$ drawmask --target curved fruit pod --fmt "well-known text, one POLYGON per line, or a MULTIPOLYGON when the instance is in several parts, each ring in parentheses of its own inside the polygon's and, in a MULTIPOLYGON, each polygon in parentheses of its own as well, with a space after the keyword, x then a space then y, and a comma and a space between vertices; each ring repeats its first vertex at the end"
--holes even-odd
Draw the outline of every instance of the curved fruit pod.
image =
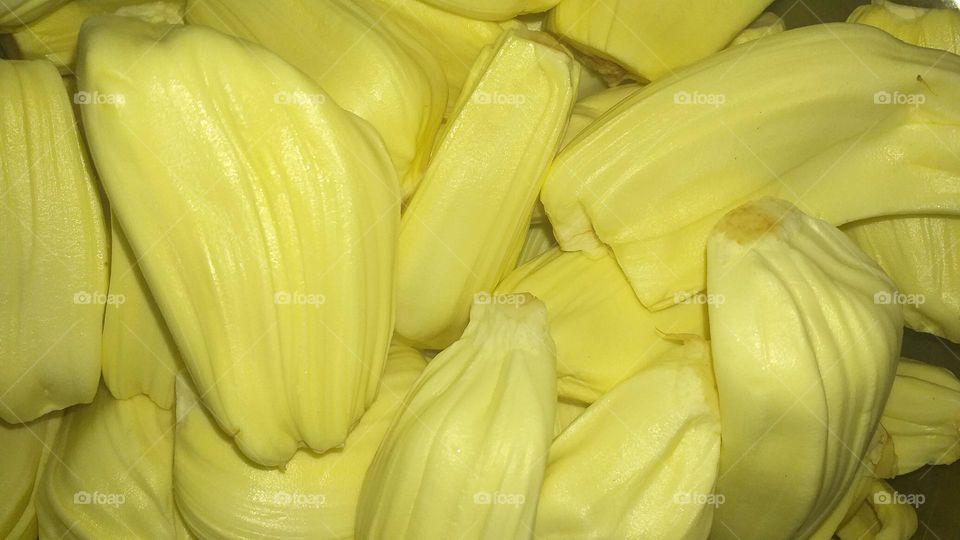
POLYGON ((425 366, 424 358, 415 349, 393 344, 387 361, 380 389, 376 399, 351 432, 342 449, 334 449, 319 455, 307 450, 299 450, 283 470, 261 468, 243 457, 203 407, 199 405, 187 379, 178 380, 178 418, 174 472, 174 487, 177 503, 188 527, 200 537, 242 539, 299 538, 328 539, 352 538, 357 502, 365 474, 404 397, 425 366))
POLYGON ((640 90, 607 112, 561 152, 553 164, 541 197, 561 247, 566 250, 592 249, 603 243, 611 248, 641 301, 650 308, 669 306, 677 292, 698 292, 705 286, 705 245, 712 226, 727 212, 752 199, 769 194, 792 201, 806 212, 836 225, 867 218, 915 213, 960 214, 960 157, 951 149, 960 145, 960 58, 905 44, 876 29, 860 25, 834 24, 800 28, 765 38, 748 47, 734 47, 640 90), (850 81, 840 87, 822 84, 829 79, 850 81))
POLYGON ((632 376, 591 405, 558 436, 551 447, 537 514, 536 537, 547 539, 704 539, 709 534, 714 507, 724 502, 714 493, 720 450, 720 419, 707 342, 695 337, 686 337, 686 342, 632 376))
POLYGON ((4 495, 0 500, 0 537, 10 540, 35 540, 38 535, 36 508, 36 494, 40 476, 51 455, 50 450, 61 422, 62 412, 53 412, 29 423, 19 424, 9 424, 0 420, 0 453, 5 461, 0 469, 0 490, 4 495))
POLYGON ((717 490, 726 500, 717 509, 713 538, 805 539, 838 511, 862 469, 896 372, 902 334, 902 316, 900 306, 875 301, 876 295, 889 294, 895 289, 889 278, 841 232, 825 222, 807 216, 787 202, 765 198, 735 209, 718 223, 708 243, 708 291, 725 299, 708 307, 723 434, 717 490))
POLYGON ((135 256, 118 223, 112 219, 111 269, 109 293, 116 301, 105 313, 103 328, 103 345, 102 374, 104 383, 116 399, 127 399, 137 395, 146 395, 162 408, 169 409, 174 406, 174 391, 176 375, 181 368, 180 355, 141 272, 135 256))
POLYGON ((862 490, 859 499, 837 531, 835 536, 842 540, 906 540, 913 538, 918 528, 918 518, 915 507, 905 501, 901 501, 896 491, 887 483, 881 480, 874 479, 867 482, 862 490))
POLYGON ((549 14, 546 28, 582 51, 596 63, 613 64, 606 69, 624 69, 634 77, 643 80, 656 80, 682 67, 702 59, 723 48, 770 4, 772 0, 699 0, 680 2, 669 0, 634 0, 627 2, 600 0, 563 0, 549 14))
MULTIPOLYGON (((203 25, 262 45, 308 75, 340 106, 369 122, 381 136, 398 173, 405 199, 412 194, 428 162, 437 130, 447 103, 447 97, 442 68, 430 52, 391 20, 367 11, 372 7, 363 0, 188 0, 186 20, 190 24, 203 25)), ((279 93, 277 97, 293 104, 304 100, 297 93, 279 93)))
POLYGON ((441 349, 458 338, 466 325, 474 295, 488 293, 514 267, 521 250, 533 208, 546 171, 555 154, 575 97, 580 68, 549 35, 523 30, 506 31, 493 49, 477 61, 454 114, 441 138, 419 188, 402 216, 399 243, 397 333, 410 343, 421 348, 441 349))
POLYGON ((848 18, 847 22, 872 26, 885 31, 903 41, 925 47, 945 50, 955 54, 960 54, 960 14, 955 9, 945 8, 926 8, 900 4, 887 0, 873 0, 871 4, 858 6, 848 18))
POLYGON ((303 445, 320 452, 340 445, 375 395, 392 330, 395 245, 399 218, 398 182, 382 144, 371 126, 340 108, 307 77, 268 51, 201 26, 163 26, 120 17, 89 18, 82 29, 78 81, 91 102, 81 108, 91 149, 113 209, 205 405, 250 458, 266 466, 282 465, 303 445), (278 96, 301 96, 294 104, 278 96))
POLYGON ((471 313, 471 321, 462 338, 431 360, 406 399, 376 455, 363 484, 357 517, 356 537, 368 539, 404 539, 445 538, 454 530, 462 538, 528 538, 532 531, 548 448, 553 435, 556 400, 555 349, 547 328, 546 310, 541 302, 525 294, 514 304, 476 304, 471 313))
POLYGON ((880 423, 891 438, 896 459, 896 476, 903 475, 927 465, 951 464, 960 459, 960 380, 951 372, 943 368, 904 358, 898 364, 896 377, 880 423))
POLYGON ((48 461, 38 487, 37 506, 40 536, 46 538, 174 538, 175 523, 171 473, 173 465, 174 411, 159 408, 146 396, 136 396, 127 400, 115 400, 102 386, 92 404, 67 410, 51 450, 56 458, 48 461))
POLYGON ((707 295, 701 295, 682 300, 673 308, 652 313, 643 307, 631 292, 630 286, 613 256, 604 250, 591 254, 553 249, 512 272, 497 288, 490 301, 507 302, 518 293, 531 293, 547 306, 551 335, 556 343, 557 355, 558 392, 561 397, 590 404, 648 364, 681 345, 677 341, 663 338, 663 334, 693 334, 707 337, 707 295))
POLYGON ((0 280, 0 419, 9 423, 27 422, 55 410, 91 401, 96 393, 100 372, 102 319, 109 299, 107 292, 109 245, 100 195, 79 139, 71 105, 58 71, 46 61, 0 61, 0 177, 0 280))

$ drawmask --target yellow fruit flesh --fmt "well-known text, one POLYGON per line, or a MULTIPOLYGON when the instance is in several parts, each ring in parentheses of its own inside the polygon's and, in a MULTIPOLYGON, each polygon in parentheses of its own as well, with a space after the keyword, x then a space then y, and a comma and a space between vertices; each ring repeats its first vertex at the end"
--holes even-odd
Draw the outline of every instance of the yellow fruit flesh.
POLYGON ((513 268, 522 247, 528 222, 546 169, 554 155, 575 97, 579 66, 563 52, 553 47, 549 35, 517 30, 505 33, 496 46, 478 60, 455 113, 440 141, 420 187, 402 217, 399 245, 397 333, 410 343, 422 348, 443 348, 458 338, 466 325, 471 304, 476 293, 489 293, 500 279, 513 268))
POLYGON ((29 540, 37 538, 36 492, 42 470, 51 457, 50 453, 61 419, 62 414, 58 412, 49 414, 27 424, 9 424, 0 420, 0 453, 5 461, 0 469, 0 490, 4 495, 0 502, 0 537, 13 540, 29 540))
POLYGON ((0 419, 13 424, 33 420, 48 412, 91 401, 96 392, 100 371, 102 321, 107 300, 108 241, 100 197, 78 136, 69 99, 56 68, 44 61, 0 61, 0 231, 0 334, 0 419))
POLYGON ((874 0, 871 4, 857 7, 848 18, 846 22, 868 25, 885 31, 905 42, 925 47, 945 50, 955 54, 960 53, 960 14, 955 9, 943 8, 928 8, 899 4, 885 0, 874 0))
POLYGON ((190 374, 217 421, 251 459, 268 466, 283 465, 302 444, 319 452, 340 445, 375 395, 392 328, 395 246, 399 214, 398 180, 373 128, 335 105, 312 81, 271 53, 204 27, 151 25, 130 18, 89 18, 81 33, 80 89, 92 96, 122 97, 123 106, 93 103, 82 108, 85 127, 97 167, 117 217, 190 374), (300 103, 277 100, 278 91, 305 97, 300 103))

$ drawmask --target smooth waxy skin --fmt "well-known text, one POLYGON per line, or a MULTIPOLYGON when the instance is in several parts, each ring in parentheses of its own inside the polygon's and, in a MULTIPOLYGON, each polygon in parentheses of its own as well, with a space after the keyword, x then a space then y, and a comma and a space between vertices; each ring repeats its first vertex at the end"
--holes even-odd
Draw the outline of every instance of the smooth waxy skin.
POLYGON ((159 408, 146 396, 137 396, 127 400, 115 400, 102 385, 92 405, 67 410, 51 450, 56 457, 48 461, 38 488, 37 507, 41 538, 174 538, 175 524, 172 484, 174 411, 159 408))
POLYGON ((58 412, 46 415, 34 421, 24 424, 9 424, 0 420, 0 456, 3 456, 3 466, 0 470, 0 490, 4 495, 0 502, 0 537, 13 540, 32 540, 37 538, 37 519, 35 506, 36 490, 42 469, 50 458, 50 451, 60 423, 62 414, 58 412))
POLYGON ((522 30, 506 32, 495 47, 477 61, 452 120, 448 123, 421 184, 402 217, 399 245, 397 333, 410 343, 423 348, 441 349, 456 340, 465 328, 474 294, 490 291, 513 268, 523 244, 526 230, 547 167, 553 158, 575 97, 580 67, 546 35, 522 30))
POLYGON ((120 14, 137 17, 150 22, 164 22, 172 24, 182 21, 185 0, 169 0, 158 2, 139 0, 73 0, 39 20, 15 32, 11 36, 23 58, 32 59, 48 59, 65 73, 71 73, 76 57, 77 38, 81 26, 86 18, 97 15, 120 14))
POLYGON ((367 0, 244 0, 240 2, 225 0, 188 0, 187 23, 204 25, 261 44, 312 78, 338 105, 368 121, 382 137, 400 177, 405 198, 412 194, 427 164, 435 135, 447 102, 446 88, 442 68, 431 54, 410 35, 367 4, 367 0))
POLYGON ((142 274, 135 256, 118 223, 114 219, 111 229, 111 269, 109 293, 119 301, 107 309, 104 317, 102 374, 104 383, 116 399, 126 399, 138 395, 148 395, 160 408, 169 409, 174 406, 174 390, 176 374, 182 368, 179 353, 142 274))
POLYGON ((516 304, 476 304, 471 313, 471 321, 461 339, 432 359, 410 392, 379 449, 364 481, 357 517, 356 537, 370 539, 412 539, 448 537, 453 530, 462 538, 531 538, 548 447, 554 431, 556 399, 555 347, 548 332, 545 306, 530 295, 518 295, 516 304))
POLYGON ((627 2, 611 0, 564 0, 548 15, 547 28, 586 53, 623 67, 634 76, 644 80, 657 80, 680 68, 702 59, 724 47, 770 4, 770 0, 699 0, 683 2, 668 0, 636 0, 627 2))
POLYGON ((956 54, 960 53, 960 14, 955 9, 914 7, 885 0, 873 0, 872 4, 859 6, 848 17, 847 22, 868 25, 881 29, 903 41, 924 47, 940 49, 956 54))
POLYGON ((709 343, 696 338, 686 342, 635 374, 588 407, 552 444, 537 515, 536 537, 547 539, 667 538, 676 539, 704 539, 710 530, 713 508, 711 496, 717 476, 720 447, 720 420, 709 356, 709 343))
POLYGON ((707 312, 706 297, 695 298, 693 303, 678 305, 670 309, 652 312, 643 307, 632 293, 630 286, 612 255, 603 250, 591 254, 554 249, 513 271, 497 288, 498 293, 531 293, 547 305, 551 334, 557 345, 558 393, 563 397, 587 403, 591 403, 642 368, 680 345, 678 341, 666 339, 661 335, 680 333, 707 336, 707 312))
POLYGON ((176 433, 175 494, 186 523, 198 536, 208 538, 352 538, 358 497, 365 474, 405 395, 425 366, 425 360, 416 350, 395 344, 391 349, 377 398, 351 432, 342 449, 334 449, 319 455, 306 450, 298 451, 282 471, 262 468, 244 458, 218 428, 208 412, 196 403, 188 382, 181 380, 178 389, 178 414, 180 418, 176 433))
POLYGON ((283 465, 302 444, 319 452, 340 445, 375 395, 392 330, 395 246, 399 214, 398 181, 376 133, 365 122, 338 107, 308 78, 266 50, 199 26, 169 27, 118 17, 88 19, 81 33, 80 87, 92 95, 123 96, 124 106, 83 106, 84 123, 96 164, 116 215, 199 393, 222 427, 251 459, 267 466, 283 465), (279 91, 304 98, 296 103, 276 99, 279 91))
POLYGON ((960 211, 960 158, 950 148, 960 144, 960 80, 960 58, 925 49, 908 46, 873 28, 843 24, 806 27, 767 37, 747 47, 734 47, 631 95, 598 120, 560 153, 540 194, 560 246, 566 250, 591 249, 603 243, 612 249, 641 301, 650 308, 670 306, 677 291, 701 291, 705 284, 705 244, 711 228, 724 214, 751 199, 769 194, 790 200, 806 212, 836 225, 872 217, 916 213, 952 214, 960 211), (839 87, 823 84, 824 79, 851 81, 839 87), (922 106, 907 104, 908 96, 922 96, 922 106))
POLYGON ((109 247, 100 196, 79 139, 69 99, 56 68, 44 61, 0 61, 0 231, 0 339, 0 420, 15 424, 32 420, 48 412, 91 401, 96 391, 100 372, 101 334, 107 287, 109 247))
POLYGON ((950 464, 960 459, 960 381, 951 371, 905 358, 898 364, 896 377, 880 423, 890 436, 896 458, 896 475, 906 474, 927 465, 950 464))
POLYGON ((524 13, 537 13, 546 11, 558 4, 559 0, 485 0, 481 2, 473 0, 421 0, 423 2, 462 16, 481 20, 498 21, 503 21, 524 13))
POLYGON ((717 491, 726 497, 715 516, 726 526, 713 529, 712 538, 772 539, 807 538, 838 510, 859 475, 895 375, 902 333, 902 315, 899 305, 874 303, 874 295, 894 291, 892 281, 843 234, 825 222, 811 218, 782 200, 762 199, 736 209, 719 222, 708 243, 708 292, 724 296, 725 302, 708 306, 723 433, 717 491))

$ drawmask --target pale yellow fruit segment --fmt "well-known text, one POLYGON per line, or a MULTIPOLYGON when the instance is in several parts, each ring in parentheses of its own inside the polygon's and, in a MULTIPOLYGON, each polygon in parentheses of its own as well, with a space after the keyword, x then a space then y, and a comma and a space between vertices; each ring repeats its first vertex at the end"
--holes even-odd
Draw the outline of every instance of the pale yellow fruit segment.
POLYGON ((61 421, 62 413, 54 412, 26 424, 9 424, 0 420, 0 456, 3 456, 3 467, 0 467, 0 492, 3 496, 0 500, 0 537, 11 540, 36 540, 38 531, 35 503, 37 488, 42 470, 51 457, 50 452, 56 433, 61 421))
POLYGON ((557 5, 560 0, 484 0, 480 1, 474 0, 418 0, 425 3, 462 16, 481 20, 496 21, 503 21, 527 13, 538 13, 546 11, 557 5))
POLYGON ((5 0, 0 7, 0 32, 7 32, 15 30, 36 20, 55 10, 70 0, 5 0))
POLYGON ((561 146, 565 147, 602 115, 642 87, 641 85, 629 83, 610 88, 588 97, 577 102, 573 109, 561 146))
POLYGON ((723 435, 717 491, 725 498, 715 517, 726 526, 713 528, 714 538, 805 538, 848 506, 843 503, 861 472, 896 372, 902 334, 902 316, 900 306, 875 302, 875 294, 888 294, 895 288, 889 278, 841 232, 825 222, 807 216, 787 202, 762 198, 737 209, 721 219, 708 242, 708 291, 724 300, 708 306, 723 435))
POLYGON ((244 458, 198 402, 187 381, 181 379, 178 389, 178 418, 174 478, 176 499, 186 523, 199 536, 205 538, 268 539, 281 537, 327 539, 352 538, 357 502, 364 477, 381 441, 406 394, 425 366, 424 358, 414 349, 394 344, 391 348, 377 398, 350 434, 343 447, 320 454, 300 449, 283 470, 264 469, 244 458))
POLYGON ((486 538, 515 539, 531 537, 548 449, 553 435, 556 403, 555 347, 548 332, 545 306, 530 295, 518 295, 520 301, 511 305, 489 303, 474 305, 470 322, 461 339, 432 359, 414 386, 381 445, 364 481, 357 517, 356 537, 371 540, 445 538, 453 532, 466 540, 486 538))
POLYGON ((497 287, 497 298, 508 299, 511 293, 531 293, 547 305, 551 334, 557 345, 558 390, 561 397, 591 403, 642 368, 678 346, 678 342, 662 338, 663 333, 680 333, 707 336, 707 295, 700 295, 686 299, 671 309, 652 312, 643 307, 631 292, 630 286, 612 255, 603 250, 591 254, 553 249, 514 271, 497 287))
POLYGON ((918 519, 915 507, 907 502, 898 500, 897 492, 885 481, 873 479, 867 482, 861 490, 859 499, 842 525, 835 533, 840 540, 905 540, 913 538, 918 528, 918 519))
POLYGON ((160 407, 168 409, 174 405, 174 390, 176 374, 180 367, 179 353, 142 274, 135 256, 118 223, 114 219, 112 224, 111 269, 109 293, 116 301, 107 308, 104 319, 102 372, 104 383, 116 399, 125 399, 142 394, 148 396, 160 407))
POLYGON ((397 333, 419 348, 443 348, 457 339, 466 325, 471 304, 476 293, 488 293, 515 265, 547 167, 554 156, 574 100, 580 67, 545 34, 519 30, 506 32, 496 46, 480 57, 461 97, 418 190, 403 215, 399 241, 397 333))
POLYGON ((152 22, 178 23, 182 21, 184 7, 186 0, 147 1, 143 0, 73 0, 43 18, 20 29, 11 35, 21 56, 28 59, 47 59, 63 71, 71 73, 76 57, 77 38, 82 23, 89 17, 98 15, 119 14, 126 16, 134 16, 152 22))
POLYGON ((91 405, 71 409, 65 412, 51 452, 57 457, 49 459, 38 487, 37 508, 41 538, 172 538, 174 529, 174 507, 171 472, 173 464, 174 412, 160 408, 143 395, 126 400, 115 400, 102 385, 91 405))
POLYGON ((0 339, 0 419, 10 423, 26 422, 68 406, 93 400, 100 375, 101 331, 107 292, 108 238, 99 193, 79 139, 71 105, 58 71, 46 61, 0 61, 0 231, 0 339))
POLYGON ((619 65, 643 80, 657 80, 682 67, 698 61, 723 48, 770 4, 771 0, 698 0, 682 2, 671 0, 564 0, 548 15, 547 28, 585 53, 619 65))
POLYGON ((734 47, 630 95, 591 126, 560 153, 540 194, 560 246, 567 250, 591 249, 603 243, 612 249, 644 305, 659 308, 670 305, 677 291, 701 291, 705 284, 705 244, 711 227, 727 212, 753 198, 770 195, 790 200, 809 213, 836 225, 867 218, 914 213, 957 214, 960 210, 960 155, 951 149, 960 145, 960 89, 960 58, 905 44, 876 29, 860 25, 815 25, 769 36, 747 47, 734 47), (839 86, 822 83, 826 80, 844 80, 850 83, 839 86))
POLYGON ((926 47, 945 50, 955 54, 960 54, 960 14, 955 9, 943 8, 927 8, 905 5, 886 0, 874 0, 871 4, 857 7, 848 18, 847 22, 867 25, 879 28, 908 43, 926 47))
MULTIPOLYGON (((446 87, 442 68, 431 53, 389 19, 377 14, 368 0, 245 0, 238 2, 227 0, 188 0, 186 19, 189 24, 205 25, 262 45, 308 75, 340 106, 369 122, 382 137, 400 177, 405 198, 412 194, 427 164, 435 135, 447 103, 446 87)), ((300 98, 295 94, 279 94, 280 98, 296 103, 300 98)))
POLYGON ((115 213, 205 405, 250 458, 266 466, 283 465, 301 445, 319 451, 340 445, 375 395, 392 331, 395 247, 399 218, 398 180, 378 136, 368 124, 337 106, 313 81, 268 51, 201 26, 162 26, 120 17, 89 18, 81 32, 79 83, 92 102, 80 108, 95 161, 115 213), (301 96, 296 102, 278 99, 278 95, 301 96))
POLYGON ((709 355, 709 343, 691 337, 687 342, 629 378, 587 408, 552 444, 537 515, 536 539, 705 539, 710 529, 714 507, 722 502, 713 492, 717 476, 720 447, 720 421, 709 355))
POLYGON ((891 438, 896 460, 896 475, 906 474, 927 465, 951 464, 960 458, 960 381, 952 372, 939 367, 904 358, 897 367, 897 375, 880 422, 891 438))
POLYGON ((420 0, 370 0, 370 6, 380 6, 373 16, 395 22, 428 50, 439 62, 447 82, 447 112, 452 112, 473 65, 483 48, 494 44, 506 28, 516 28, 520 24, 515 21, 495 22, 478 20, 453 13, 433 6, 420 0))
POLYGON ((782 32, 786 30, 784 21, 775 13, 769 12, 765 12, 756 19, 746 28, 735 37, 731 44, 733 46, 751 42, 764 37, 782 32))

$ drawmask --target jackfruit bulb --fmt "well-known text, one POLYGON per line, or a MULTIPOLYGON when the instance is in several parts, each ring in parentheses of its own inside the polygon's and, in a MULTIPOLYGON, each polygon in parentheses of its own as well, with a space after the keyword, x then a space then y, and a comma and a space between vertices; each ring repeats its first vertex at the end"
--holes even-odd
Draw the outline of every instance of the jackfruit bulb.
POLYGON ((960 14, 955 9, 943 8, 930 8, 901 4, 886 0, 873 0, 870 4, 858 6, 848 18, 847 22, 872 26, 885 31, 905 42, 921 46, 945 50, 955 54, 960 54, 960 14))
POLYGON ((394 249, 399 219, 399 183, 378 135, 368 124, 339 107, 307 77, 269 51, 201 26, 154 25, 124 17, 95 17, 85 22, 80 39, 79 80, 81 91, 97 98, 81 108, 87 137, 112 208, 205 405, 247 456, 266 466, 284 465, 302 445, 319 452, 341 445, 375 395, 393 326, 394 249))
POLYGON ((892 281, 840 231, 825 222, 807 216, 788 203, 775 199, 760 199, 732 211, 717 224, 708 243, 708 291, 725 299, 708 305, 723 438, 717 491, 726 498, 716 513, 712 537, 773 540, 810 537, 830 516, 845 513, 844 501, 862 470, 896 373, 902 334, 901 307, 874 301, 876 296, 895 291, 892 281))

